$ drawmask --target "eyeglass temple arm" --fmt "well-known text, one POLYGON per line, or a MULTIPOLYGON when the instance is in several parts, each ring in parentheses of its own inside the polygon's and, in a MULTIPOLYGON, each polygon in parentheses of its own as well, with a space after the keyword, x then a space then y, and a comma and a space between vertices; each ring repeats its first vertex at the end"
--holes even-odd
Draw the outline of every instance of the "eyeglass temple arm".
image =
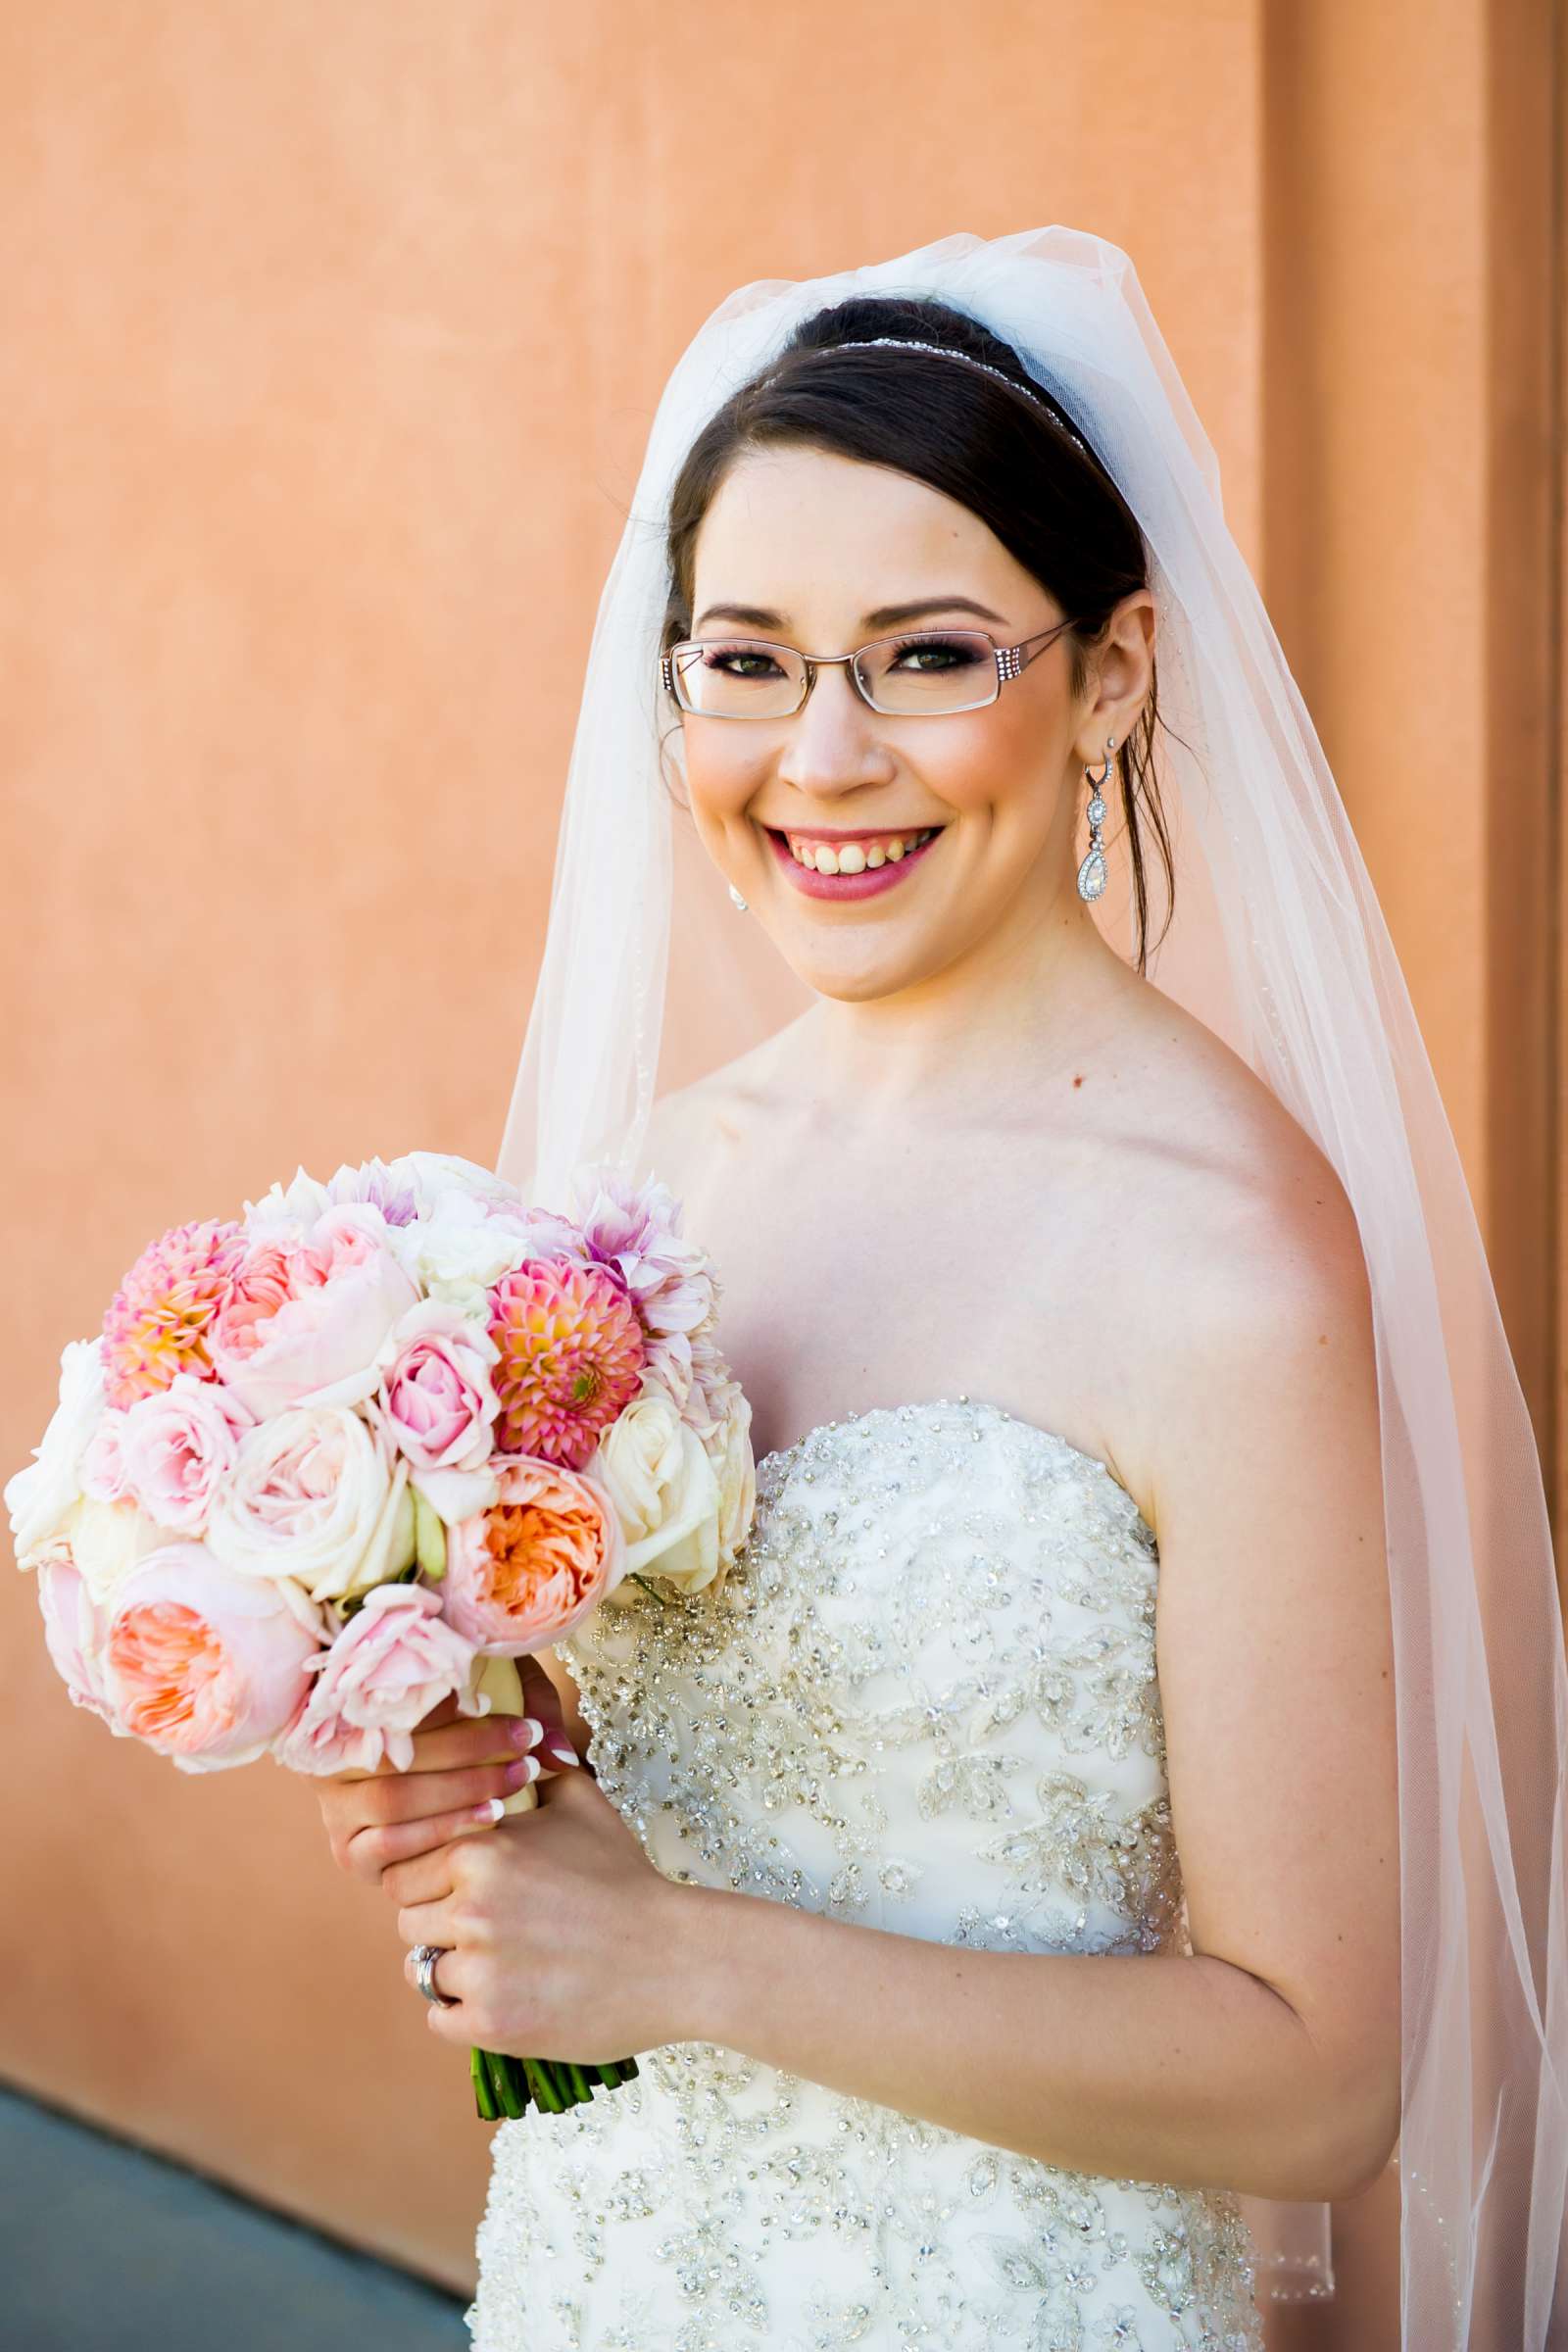
POLYGON ((1023 666, 1064 630, 1074 625, 1074 619, 1070 617, 1047 629, 1036 633, 1008 649, 1004 649, 1020 658, 1019 666, 1023 666), (1034 648, 1032 652, 1026 652, 1025 648, 1034 648))

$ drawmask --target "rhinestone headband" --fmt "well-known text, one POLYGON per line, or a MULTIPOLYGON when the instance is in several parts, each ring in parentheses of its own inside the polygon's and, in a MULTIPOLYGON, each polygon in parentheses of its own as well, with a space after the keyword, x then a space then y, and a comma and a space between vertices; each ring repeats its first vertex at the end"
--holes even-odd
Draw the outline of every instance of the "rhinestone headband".
POLYGON ((987 372, 1012 391, 1031 400, 1058 429, 1063 431, 1098 467, 1100 462, 1081 435, 1047 402, 1036 393, 991 364, 953 348, 911 338, 890 336, 875 338, 855 339, 829 346, 817 346, 817 350, 885 347, 927 352, 987 372))

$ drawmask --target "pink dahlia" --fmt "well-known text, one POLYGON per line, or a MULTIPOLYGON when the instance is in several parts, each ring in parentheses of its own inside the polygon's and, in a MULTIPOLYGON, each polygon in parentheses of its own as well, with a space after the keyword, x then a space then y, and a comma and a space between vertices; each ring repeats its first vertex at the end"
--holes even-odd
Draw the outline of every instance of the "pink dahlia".
POLYGON ((497 1448, 507 1454, 527 1454, 579 1470, 592 1454, 600 1437, 638 1392, 645 1351, 641 1325, 621 1284, 607 1271, 560 1256, 526 1261, 492 1289, 489 1332, 500 1352, 490 1377, 502 1407, 494 1429, 497 1448))
POLYGON ((149 1245, 123 1279, 105 1315, 103 1359, 107 1402, 125 1410, 139 1398, 167 1390, 180 1370, 204 1380, 217 1377, 208 1352, 208 1329, 232 1276, 246 1255, 246 1236, 238 1222, 210 1220, 176 1226, 149 1245))

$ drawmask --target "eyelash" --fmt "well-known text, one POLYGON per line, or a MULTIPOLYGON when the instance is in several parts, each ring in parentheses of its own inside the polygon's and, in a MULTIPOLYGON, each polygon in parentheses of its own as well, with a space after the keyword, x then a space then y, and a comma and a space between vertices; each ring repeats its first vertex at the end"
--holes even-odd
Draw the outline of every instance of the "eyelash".
MULTIPOLYGON (((936 652, 944 650, 963 654, 965 649, 958 647, 953 638, 931 633, 914 633, 908 636, 892 638, 895 660, 908 650, 936 652)), ((745 640, 735 644, 714 646, 710 651, 708 666, 716 666, 724 658, 733 659, 742 653, 745 640)))

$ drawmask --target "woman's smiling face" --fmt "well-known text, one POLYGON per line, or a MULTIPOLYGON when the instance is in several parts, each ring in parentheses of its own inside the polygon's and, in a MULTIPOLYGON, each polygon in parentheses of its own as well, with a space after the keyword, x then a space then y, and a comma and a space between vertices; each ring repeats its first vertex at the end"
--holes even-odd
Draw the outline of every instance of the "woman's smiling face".
MULTIPOLYGON (((1065 631, 981 709, 938 715, 881 715, 862 702, 845 666, 819 668, 805 708, 789 718, 758 719, 682 714, 687 789, 699 839, 791 965, 818 994, 852 1001, 883 997, 939 973, 1005 924, 1034 927, 1054 901, 1076 909, 1074 830, 1081 765, 1104 741, 1093 726, 1094 686, 1074 700, 1065 631), (821 881, 792 849, 855 834, 910 838, 935 827, 930 844, 900 860, 874 857, 852 897, 821 881)), ((1002 647, 1031 638, 1069 617, 968 508, 906 473, 814 449, 794 446, 744 452, 724 476, 696 534, 692 637, 739 633, 773 639, 807 653, 843 653, 905 629, 982 628, 1002 647)))

